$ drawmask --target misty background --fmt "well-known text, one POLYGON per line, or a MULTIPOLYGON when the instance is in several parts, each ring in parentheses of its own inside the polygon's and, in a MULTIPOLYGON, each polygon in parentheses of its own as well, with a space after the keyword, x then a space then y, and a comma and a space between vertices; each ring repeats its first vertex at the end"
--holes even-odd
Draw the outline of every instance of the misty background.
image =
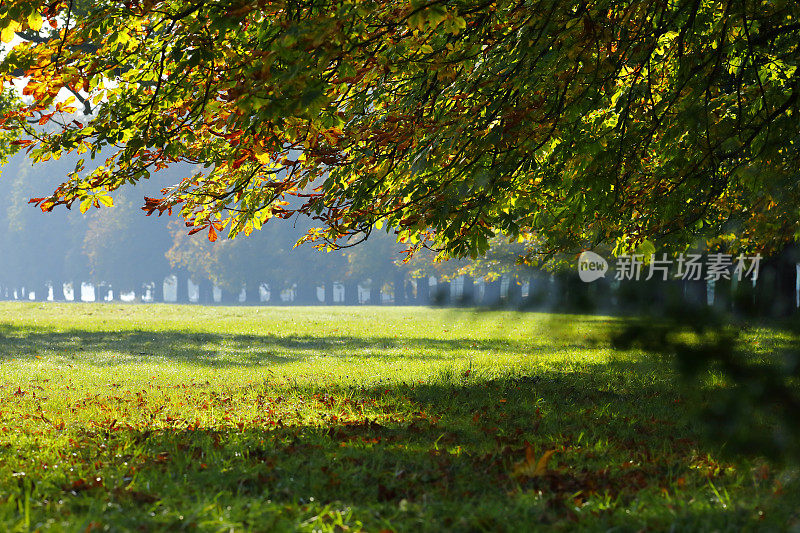
POLYGON ((294 246, 314 221, 304 218, 271 221, 249 236, 209 242, 204 232, 190 236, 180 216, 145 216, 141 208, 144 196, 160 197, 160 190, 193 173, 192 166, 173 166, 126 190, 114 192, 114 207, 91 209, 83 215, 78 209, 57 208, 49 214, 27 203, 31 197, 48 196, 74 167, 77 155, 32 165, 24 154, 17 154, 3 167, 0 176, 0 299, 45 301, 166 302, 213 304, 315 305, 320 304, 359 305, 479 305, 584 312, 648 312, 673 304, 691 303, 745 314, 780 316, 796 313, 800 304, 800 269, 796 245, 762 262, 756 285, 688 280, 614 282, 612 275, 588 284, 578 279, 574 261, 551 273, 515 263, 523 248, 496 238, 486 258, 434 262, 435 253, 425 250, 404 263, 403 248, 390 233, 375 230, 366 242, 351 248, 330 252, 319 251, 309 244, 294 246))
POLYGON ((209 242, 204 232, 191 236, 179 216, 145 216, 141 208, 144 196, 160 196, 160 189, 175 183, 192 172, 192 166, 175 166, 157 173, 133 187, 114 193, 114 206, 80 213, 76 205, 71 211, 61 207, 48 214, 27 203, 31 197, 48 195, 74 168, 76 156, 32 165, 24 154, 17 154, 1 169, 0 188, 0 299, 49 301, 156 301, 209 303, 330 304, 360 304, 501 303, 502 299, 518 301, 529 292, 531 269, 514 265, 514 260, 482 262, 451 261, 435 264, 432 252, 424 252, 405 264, 403 250, 388 233, 375 231, 367 242, 349 249, 330 252, 317 251, 311 244, 294 247, 298 240, 312 223, 307 219, 274 220, 247 237, 209 242), (463 268, 483 271, 475 277, 457 274, 463 268))

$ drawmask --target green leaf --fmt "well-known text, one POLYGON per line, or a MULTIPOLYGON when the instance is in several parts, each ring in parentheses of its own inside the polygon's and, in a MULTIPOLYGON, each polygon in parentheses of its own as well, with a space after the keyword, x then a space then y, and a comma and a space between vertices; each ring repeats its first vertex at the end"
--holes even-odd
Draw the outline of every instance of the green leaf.
POLYGON ((645 260, 649 260, 650 256, 656 253, 656 247, 650 240, 646 240, 636 247, 636 253, 644 256, 645 260))

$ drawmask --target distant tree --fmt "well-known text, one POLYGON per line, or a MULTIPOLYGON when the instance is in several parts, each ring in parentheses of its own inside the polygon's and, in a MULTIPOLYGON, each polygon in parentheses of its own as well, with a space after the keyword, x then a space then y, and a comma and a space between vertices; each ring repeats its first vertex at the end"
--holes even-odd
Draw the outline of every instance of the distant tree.
POLYGON ((370 294, 370 303, 374 305, 381 305, 381 291, 386 287, 391 287, 395 303, 406 303, 406 281, 410 279, 408 275, 409 267, 402 263, 404 256, 402 252, 404 248, 386 233, 374 233, 368 241, 353 247, 345 249, 347 264, 344 280, 346 298, 348 291, 356 291, 358 284, 369 282, 370 294))
POLYGON ((157 299, 163 299, 162 291, 158 290, 158 286, 163 284, 165 278, 169 273, 169 266, 165 255, 171 243, 166 225, 157 219, 149 220, 144 225, 140 219, 139 209, 123 195, 118 195, 112 207, 95 211, 89 218, 82 245, 83 252, 86 254, 92 280, 96 282, 110 282, 115 293, 135 291, 141 292, 143 284, 152 284, 158 294, 157 299))
POLYGON ((52 284, 54 299, 62 299, 61 287, 66 275, 66 259, 75 243, 75 235, 70 231, 79 218, 83 218, 80 214, 63 212, 52 218, 30 210, 27 204, 29 193, 36 184, 42 185, 53 182, 48 178, 59 165, 55 163, 32 167, 27 159, 16 157, 4 170, 0 178, 0 207, 1 219, 0 243, 4 252, 0 257, 0 276, 5 284, 18 289, 25 287, 26 293, 34 292, 37 300, 46 299, 52 284))
POLYGON ((321 253, 307 247, 294 247, 304 231, 288 224, 280 226, 271 225, 253 233, 249 239, 220 239, 213 243, 201 236, 187 235, 180 225, 172 224, 173 244, 167 255, 172 265, 186 269, 197 284, 212 283, 227 293, 229 299, 239 295, 244 286, 248 302, 257 302, 261 283, 268 285, 271 303, 279 302, 281 290, 296 288, 298 303, 312 304, 317 302, 316 287, 324 284, 327 288, 339 277, 343 276, 343 259, 340 253, 321 253))

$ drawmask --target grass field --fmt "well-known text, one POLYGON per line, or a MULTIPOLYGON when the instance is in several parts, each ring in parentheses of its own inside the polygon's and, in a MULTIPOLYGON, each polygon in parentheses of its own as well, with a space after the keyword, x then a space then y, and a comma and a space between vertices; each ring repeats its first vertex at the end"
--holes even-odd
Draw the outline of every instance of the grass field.
MULTIPOLYGON (((395 308, 270 308, 89 304, 0 304, 0 531, 46 530, 366 531, 639 530, 800 530, 800 494, 797 471, 754 457, 721 458, 717 447, 700 439, 697 419, 690 417, 686 390, 667 362, 645 352, 612 350, 608 338, 617 320, 603 317, 395 308)), ((742 337, 758 353, 787 340, 777 331, 750 329, 742 337)), ((707 392, 699 391, 690 400, 701 401, 707 392)))

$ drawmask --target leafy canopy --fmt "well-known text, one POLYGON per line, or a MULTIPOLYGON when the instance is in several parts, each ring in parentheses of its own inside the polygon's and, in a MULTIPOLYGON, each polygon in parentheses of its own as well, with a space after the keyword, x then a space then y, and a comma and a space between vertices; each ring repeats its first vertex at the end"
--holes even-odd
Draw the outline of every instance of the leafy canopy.
POLYGON ((19 0, 2 3, 0 19, 3 41, 23 37, 2 61, 3 82, 26 79, 27 106, 4 113, 4 128, 24 127, 28 135, 22 142, 34 159, 45 160, 70 151, 114 154, 86 172, 83 161, 52 195, 35 200, 45 210, 78 202, 82 209, 111 204, 110 192, 148 177, 153 170, 184 161, 202 169, 145 203, 147 213, 179 210, 192 232, 207 231, 211 241, 226 227, 231 236, 259 229, 269 218, 308 214, 321 222, 306 238, 332 246, 385 226, 413 248, 432 245, 446 256, 482 255, 497 234, 527 243, 529 254, 548 254, 608 244, 619 251, 654 242, 662 249, 686 247, 701 237, 733 247, 774 248, 798 237, 798 121, 800 4, 779 0, 667 1, 460 0, 155 1, 95 2, 81 7, 65 1, 42 3, 19 0))

